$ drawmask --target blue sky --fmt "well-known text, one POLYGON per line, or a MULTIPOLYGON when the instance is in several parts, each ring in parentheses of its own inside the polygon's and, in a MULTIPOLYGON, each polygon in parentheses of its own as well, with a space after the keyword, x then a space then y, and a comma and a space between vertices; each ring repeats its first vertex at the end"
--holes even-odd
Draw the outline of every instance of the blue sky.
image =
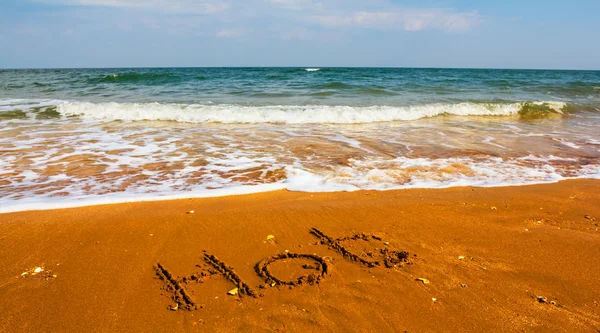
POLYGON ((600 69, 600 0, 545 1, 530 0, 474 1, 429 0, 413 1, 379 0, 147 0, 0 0, 0 68, 190 66, 353 66, 530 68, 600 69))

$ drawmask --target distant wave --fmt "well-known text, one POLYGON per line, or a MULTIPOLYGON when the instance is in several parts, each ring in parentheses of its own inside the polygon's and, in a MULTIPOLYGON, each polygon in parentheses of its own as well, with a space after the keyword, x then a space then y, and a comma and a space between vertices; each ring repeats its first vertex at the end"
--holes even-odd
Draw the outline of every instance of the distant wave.
POLYGON ((310 72, 314 72, 319 71, 322 69, 318 68, 305 68, 305 71, 310 72))
POLYGON ((91 79, 92 82, 101 83, 134 83, 143 84, 144 82, 151 83, 161 83, 176 80, 180 78, 178 75, 167 73, 145 73, 127 72, 122 73, 117 73, 106 75, 102 77, 91 79))
POLYGON ((145 103, 105 103, 66 102, 58 104, 57 111, 64 116, 79 116, 84 119, 109 121, 116 120, 139 121, 149 120, 172 121, 191 123, 283 123, 292 124, 315 123, 348 124, 400 121, 407 121, 444 115, 471 116, 502 116, 543 117, 551 115, 560 115, 567 104, 559 102, 495 103, 474 103, 468 102, 453 104, 427 104, 402 107, 392 106, 377 106, 359 107, 355 106, 289 105, 266 106, 177 104, 145 103))

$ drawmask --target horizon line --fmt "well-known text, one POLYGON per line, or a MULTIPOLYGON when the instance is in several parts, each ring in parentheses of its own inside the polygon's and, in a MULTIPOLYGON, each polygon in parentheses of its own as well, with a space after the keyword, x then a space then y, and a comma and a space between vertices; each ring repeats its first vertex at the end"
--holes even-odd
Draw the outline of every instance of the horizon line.
POLYGON ((110 66, 104 67, 99 67, 0 67, 0 70, 56 70, 111 69, 199 69, 203 68, 207 69, 212 68, 282 68, 317 68, 321 69, 326 68, 332 69, 351 68, 359 69, 363 68, 380 69, 446 69, 469 70, 520 70, 543 71, 600 71, 600 69, 585 69, 563 68, 528 68, 490 67, 434 67, 406 66, 120 66, 114 67, 110 66))

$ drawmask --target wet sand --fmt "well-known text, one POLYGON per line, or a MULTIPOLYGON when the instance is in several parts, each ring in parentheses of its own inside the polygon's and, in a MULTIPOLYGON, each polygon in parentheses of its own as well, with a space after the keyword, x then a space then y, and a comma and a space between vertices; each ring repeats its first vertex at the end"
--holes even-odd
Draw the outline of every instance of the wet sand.
POLYGON ((349 193, 304 193, 281 191, 243 196, 110 205, 48 211, 0 214, 0 332, 131 331, 342 331, 383 332, 566 331, 599 332, 600 326, 600 180, 571 180, 554 184, 496 188, 417 189, 380 192, 364 191, 349 193), (255 265, 267 257, 290 254, 313 254, 317 256, 281 259, 264 266, 274 279, 266 281, 257 274, 255 265), (230 280, 238 276, 241 286, 259 297, 244 294, 241 288, 236 296, 226 294, 236 287, 230 280), (206 260, 226 263, 229 280, 206 260), (297 276, 306 276, 301 285, 291 286, 276 283, 294 281, 297 276), (331 239, 327 240, 310 233, 311 228, 317 228, 331 239), (365 234, 353 239, 354 233, 365 234))

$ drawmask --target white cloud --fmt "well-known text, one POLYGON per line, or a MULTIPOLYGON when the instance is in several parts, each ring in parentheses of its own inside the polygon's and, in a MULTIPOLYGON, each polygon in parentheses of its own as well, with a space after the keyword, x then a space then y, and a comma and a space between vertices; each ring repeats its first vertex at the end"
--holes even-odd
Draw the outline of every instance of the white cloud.
POLYGON ((243 32, 239 30, 229 29, 225 29, 227 30, 223 30, 219 31, 215 34, 217 37, 226 38, 238 37, 243 35, 243 32))
POLYGON ((367 28, 387 30, 403 30, 407 31, 438 30, 453 32, 463 32, 467 31, 481 23, 482 19, 477 11, 467 12, 456 12, 446 9, 419 9, 411 8, 409 9, 396 9, 388 11, 361 11, 345 15, 327 15, 311 16, 309 19, 317 24, 334 28, 367 28))
MULTIPOLYGON (((454 32, 463 32, 471 30, 482 22, 482 18, 477 11, 462 11, 440 8, 402 8, 390 0, 299 0, 28 0, 32 1, 72 6, 61 11, 63 15, 75 15, 81 20, 97 22, 98 25, 107 25, 126 31, 150 29, 176 35, 196 35, 198 31, 218 37, 237 37, 278 38, 286 40, 322 40, 336 38, 348 30, 357 29, 372 29, 392 31, 413 31, 432 30, 454 32), (115 15, 112 19, 106 19, 106 13, 95 10, 99 7, 112 8, 115 15), (252 31, 251 35, 244 31, 252 31)), ((53 11, 48 15, 53 15, 58 11, 53 11)))
POLYGON ((229 8, 229 4, 222 1, 212 0, 36 0, 37 2, 75 6, 88 6, 107 7, 144 9, 175 13, 208 14, 224 11, 229 8))

